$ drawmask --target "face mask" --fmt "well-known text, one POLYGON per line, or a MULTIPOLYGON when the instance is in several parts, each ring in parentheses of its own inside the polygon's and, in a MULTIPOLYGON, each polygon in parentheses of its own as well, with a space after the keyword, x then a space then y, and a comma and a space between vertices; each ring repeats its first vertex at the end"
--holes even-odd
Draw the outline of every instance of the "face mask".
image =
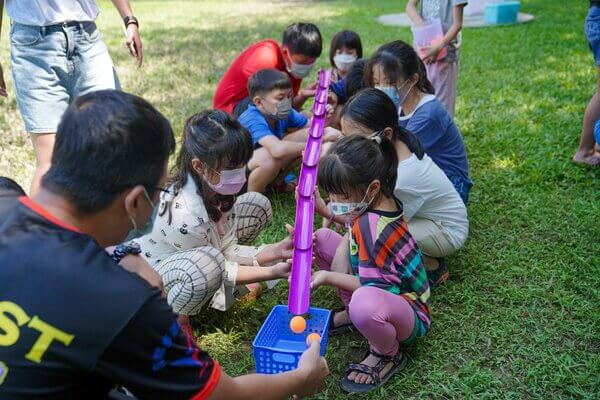
POLYGON ((304 78, 309 75, 310 72, 315 63, 309 64, 302 64, 296 63, 293 61, 291 61, 291 67, 287 68, 289 73, 296 79, 300 79, 304 78))
POLYGON ((212 184, 209 180, 205 179, 206 182, 211 189, 217 193, 224 195, 233 195, 238 193, 242 188, 246 182, 246 166, 238 169, 229 170, 225 170, 218 172, 209 167, 214 172, 218 175, 220 179, 218 184, 212 184))
POLYGON ((287 98, 282 100, 275 103, 275 113, 272 113, 267 110, 269 116, 275 119, 280 120, 286 120, 291 112, 292 106, 292 100, 289 98, 287 98))
MULTIPOLYGON (((152 209, 151 217, 152 216, 156 214, 156 206, 152 201, 146 189, 144 187, 143 190, 144 194, 152 209)), ((138 227, 136 222, 134 218, 130 215, 128 214, 132 227, 132 229, 128 234, 128 238, 133 234, 135 234, 137 230, 138 232, 138 227)), ((144 229, 145 229, 153 218, 151 218, 153 217, 149 218, 144 229)))
POLYGON ((367 209, 372 201, 374 197, 368 202, 365 201, 367 197, 370 185, 361 202, 353 203, 331 202, 329 204, 331 208, 333 215, 342 217, 345 221, 345 225, 349 227, 355 219, 361 216, 367 209))
POLYGON ((376 86, 374 87, 382 91, 387 94, 394 103, 397 109, 401 107, 403 103, 412 89, 412 86, 406 94, 402 96, 400 93, 400 89, 402 89, 409 81, 405 81, 400 87, 390 86, 376 86))
POLYGON ((336 67, 336 68, 341 71, 348 71, 351 65, 356 61, 357 57, 349 54, 336 54, 333 59, 336 67))

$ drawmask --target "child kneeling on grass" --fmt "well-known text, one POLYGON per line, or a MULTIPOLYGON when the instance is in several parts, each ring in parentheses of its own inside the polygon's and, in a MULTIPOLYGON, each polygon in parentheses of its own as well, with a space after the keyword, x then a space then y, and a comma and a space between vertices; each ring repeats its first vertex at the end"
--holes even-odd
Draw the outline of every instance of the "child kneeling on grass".
MULTIPOLYGON (((315 255, 320 271, 313 273, 311 285, 313 289, 323 285, 335 286, 338 290, 352 323, 369 342, 370 348, 366 358, 357 364, 350 364, 340 386, 347 392, 364 393, 381 386, 395 373, 406 365, 407 359, 401 348, 424 336, 430 328, 430 315, 428 303, 430 290, 421 252, 408 230, 401 203, 394 197, 398 160, 393 144, 385 137, 366 138, 359 136, 352 136, 340 140, 321 161, 319 167, 318 184, 329 196, 333 213, 344 218, 350 232, 343 237, 331 230, 321 229, 315 236, 315 255)), ((316 198, 316 207, 323 213, 326 206, 322 199, 316 198)))
POLYGON ((219 110, 205 110, 190 117, 185 123, 182 146, 168 186, 163 191, 151 232, 133 241, 141 247, 141 255, 162 276, 169 305, 180 315, 180 323, 184 329, 190 329, 188 316, 198 315, 205 304, 222 311, 230 308, 238 297, 246 291, 243 285, 286 277, 290 269, 286 259, 291 256, 292 242, 291 236, 279 242, 255 248, 251 244, 272 218, 271 204, 264 195, 250 192, 237 196, 246 180, 246 165, 252 154, 251 138, 246 130, 226 113, 219 110))
MULTIPOLYGON (((287 74, 274 69, 265 69, 255 73, 249 80, 248 89, 253 104, 239 117, 239 122, 251 133, 254 151, 248 166, 250 173, 248 181, 248 191, 264 192, 269 184, 274 183, 273 188, 283 191, 293 191, 293 188, 287 188, 283 179, 288 171, 299 162, 306 143, 308 132, 307 126, 309 122, 307 118, 292 108, 292 85, 287 74)), ((324 136, 324 142, 336 140, 342 133, 332 128, 326 128, 324 136)), ((324 146, 323 154, 328 146, 324 146)))

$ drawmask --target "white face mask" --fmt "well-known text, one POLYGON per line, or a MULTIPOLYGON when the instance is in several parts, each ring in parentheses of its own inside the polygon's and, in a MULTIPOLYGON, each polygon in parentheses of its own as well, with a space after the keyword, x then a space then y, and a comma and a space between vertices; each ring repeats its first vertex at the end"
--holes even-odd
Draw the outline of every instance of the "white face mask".
POLYGON ((309 75, 310 72, 316 62, 311 64, 302 64, 296 63, 292 60, 290 59, 291 63, 291 67, 287 68, 288 72, 295 78, 298 79, 302 79, 309 75))
POLYGON ((373 200, 375 196, 367 202, 366 200, 370 186, 369 187, 363 198, 360 202, 352 202, 348 203, 340 202, 329 202, 333 215, 340 216, 344 218, 346 227, 349 227, 355 219, 359 217, 366 211, 373 200))
POLYGON ((338 70, 343 71, 348 71, 351 66, 357 59, 357 57, 350 54, 346 54, 342 53, 343 54, 338 54, 334 56, 333 60, 335 65, 338 70))

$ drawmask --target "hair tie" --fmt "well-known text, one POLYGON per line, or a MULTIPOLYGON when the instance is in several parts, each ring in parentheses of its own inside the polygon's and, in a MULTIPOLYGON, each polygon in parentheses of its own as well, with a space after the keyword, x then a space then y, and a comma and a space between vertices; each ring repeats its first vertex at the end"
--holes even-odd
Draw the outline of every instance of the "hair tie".
POLYGON ((381 145, 382 139, 381 141, 381 137, 377 134, 377 135, 369 137, 369 139, 370 139, 374 141, 379 145, 381 145))

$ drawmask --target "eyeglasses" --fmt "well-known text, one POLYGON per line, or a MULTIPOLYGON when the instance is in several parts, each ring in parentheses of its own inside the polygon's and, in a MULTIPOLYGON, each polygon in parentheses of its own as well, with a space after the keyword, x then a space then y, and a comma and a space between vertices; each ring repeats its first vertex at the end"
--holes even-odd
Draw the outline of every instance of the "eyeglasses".
POLYGON ((164 192, 165 193, 170 194, 171 192, 170 190, 158 187, 153 187, 153 190, 156 191, 164 192))

